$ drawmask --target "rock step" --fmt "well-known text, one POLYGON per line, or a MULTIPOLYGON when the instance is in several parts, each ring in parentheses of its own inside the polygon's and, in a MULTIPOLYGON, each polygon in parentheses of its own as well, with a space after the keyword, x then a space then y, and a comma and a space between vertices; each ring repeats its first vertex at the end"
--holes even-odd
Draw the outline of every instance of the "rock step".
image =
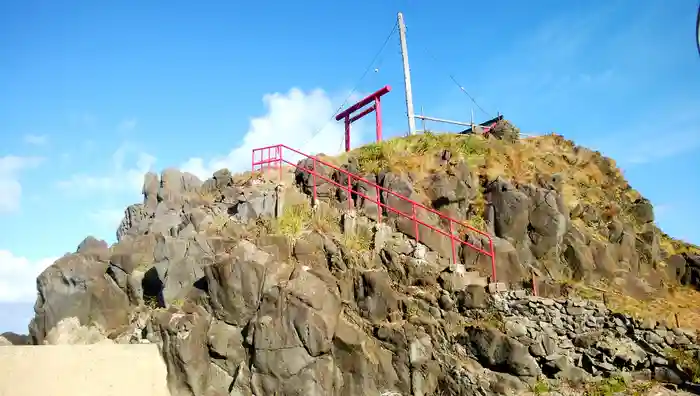
POLYGON ((507 292, 508 290, 507 286, 505 283, 501 282, 494 282, 488 284, 488 289, 489 293, 493 294, 494 293, 500 293, 507 292))

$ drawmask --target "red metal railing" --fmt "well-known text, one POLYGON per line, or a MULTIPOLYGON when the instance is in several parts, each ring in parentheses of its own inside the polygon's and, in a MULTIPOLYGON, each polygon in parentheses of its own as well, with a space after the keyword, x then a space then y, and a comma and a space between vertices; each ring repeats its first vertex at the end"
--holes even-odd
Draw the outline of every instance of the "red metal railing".
POLYGON ((378 215, 377 221, 382 222, 382 208, 413 221, 414 226, 415 240, 420 243, 419 224, 450 239, 451 243, 452 262, 457 264, 457 243, 467 246, 481 254, 491 257, 492 281, 496 283, 496 267, 493 240, 490 235, 469 225, 454 219, 436 210, 425 206, 411 199, 396 193, 379 185, 329 163, 284 145, 282 144, 254 149, 252 153, 252 171, 271 169, 279 169, 281 179, 283 163, 306 172, 312 175, 312 191, 314 203, 317 199, 317 180, 320 179, 342 189, 348 193, 348 206, 352 208, 352 195, 356 195, 377 205, 378 215), (488 239, 490 249, 487 251, 454 235, 455 226, 460 226, 476 233, 488 239), (418 218, 417 208, 438 216, 448 223, 449 233, 439 228, 424 222, 418 218), (381 202, 380 195, 383 192, 411 204, 411 213, 406 213, 391 207, 381 202), (319 166, 324 166, 344 174, 347 178, 347 185, 342 185, 318 172, 319 166), (310 169, 284 159, 283 150, 288 150, 300 157, 312 160, 312 165, 310 169), (376 192, 376 199, 368 196, 352 188, 353 181, 360 181, 370 188, 374 188, 376 192))
POLYGON ((258 170, 263 171, 271 169, 278 169, 280 181, 282 177, 282 168, 281 164, 285 163, 296 166, 287 161, 283 161, 282 152, 283 145, 275 145, 252 150, 252 170, 254 171, 258 170), (260 153, 260 160, 256 160, 256 153, 260 153), (259 169, 255 168, 259 165, 259 169))

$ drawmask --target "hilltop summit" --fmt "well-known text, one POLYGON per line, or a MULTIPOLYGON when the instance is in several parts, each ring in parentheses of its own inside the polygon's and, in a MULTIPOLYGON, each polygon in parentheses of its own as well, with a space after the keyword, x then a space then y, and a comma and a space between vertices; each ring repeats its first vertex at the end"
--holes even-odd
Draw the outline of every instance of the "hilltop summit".
POLYGON ((655 224, 653 206, 627 183, 614 161, 554 134, 522 139, 514 126, 503 120, 487 135, 424 134, 365 146, 337 157, 317 156, 322 162, 302 158, 299 167, 317 170, 319 177, 293 167, 233 175, 224 168, 205 181, 174 169, 144 176, 143 202, 127 207, 113 246, 91 237, 44 271, 37 280, 38 296, 29 332, 34 344, 115 342, 159 344, 166 365, 172 395, 393 395, 594 394, 661 391, 651 380, 693 390, 700 377, 696 329, 700 319, 693 305, 698 299, 700 248, 666 236, 655 224), (416 201, 419 225, 396 211, 411 214, 416 201), (455 247, 445 234, 451 231, 464 242, 455 247), (495 252, 495 275, 487 254, 491 242, 495 252), (351 195, 337 185, 353 187, 351 195), (446 216, 469 226, 445 221, 446 216))

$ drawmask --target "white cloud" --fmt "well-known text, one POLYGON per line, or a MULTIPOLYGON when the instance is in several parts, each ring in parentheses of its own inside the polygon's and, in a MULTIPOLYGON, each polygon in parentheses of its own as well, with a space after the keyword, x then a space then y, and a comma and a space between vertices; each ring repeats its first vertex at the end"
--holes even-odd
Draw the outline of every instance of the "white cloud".
POLYGON ((19 209, 22 190, 18 175, 22 170, 38 166, 43 160, 37 157, 25 157, 8 155, 0 158, 0 192, 0 213, 7 212, 13 212, 19 209))
MULTIPOLYGON (((250 170, 251 149, 276 144, 284 144, 310 154, 322 152, 328 154, 337 153, 343 149, 344 125, 332 119, 340 101, 328 96, 326 92, 320 89, 305 92, 297 88, 293 88, 286 93, 276 93, 265 95, 262 100, 266 110, 265 115, 251 119, 249 129, 241 140, 241 144, 218 157, 205 159, 197 157, 190 158, 180 167, 184 171, 188 171, 203 179, 209 178, 217 169, 228 168, 235 172, 250 170)), ((105 174, 99 175, 80 173, 58 182, 58 186, 70 194, 110 193, 140 191, 145 173, 152 170, 156 157, 123 144, 113 155, 111 169, 105 174)), ((352 138, 355 143, 363 141, 363 122, 353 123, 352 138)), ((118 216, 112 211, 93 212, 93 218, 109 219, 112 221, 118 216)), ((299 158, 286 151, 284 159, 294 162, 299 158)), ((126 120, 122 125, 136 127, 136 120, 126 120)), ((362 96, 354 93, 347 102, 352 103, 362 96)))
POLYGON ((27 144, 39 146, 47 144, 49 140, 47 135, 37 135, 29 134, 24 136, 24 140, 27 144))
POLYGON ((112 165, 110 170, 107 174, 103 175, 73 174, 69 179, 57 182, 59 187, 72 194, 82 194, 100 192, 109 192, 109 193, 138 191, 142 188, 144 174, 151 170, 156 158, 148 153, 140 151, 135 153, 136 160, 133 164, 127 165, 128 154, 132 154, 135 151, 127 145, 123 145, 112 154, 112 165))
MULTIPOLYGON (((209 178, 218 169, 227 168, 234 172, 250 170, 251 164, 251 151, 255 148, 279 144, 284 144, 308 154, 318 153, 333 154, 340 152, 343 148, 344 128, 343 124, 331 119, 338 107, 324 90, 318 89, 307 92, 293 87, 289 92, 268 94, 263 97, 263 102, 267 111, 265 115, 251 119, 249 128, 240 145, 232 149, 224 156, 207 160, 197 157, 190 158, 180 167, 184 171, 188 171, 203 179, 209 178)), ((362 122, 357 125, 353 124, 352 138, 354 142, 362 141, 362 122)), ((291 162, 298 160, 299 156, 287 151, 283 154, 285 159, 291 162)), ((353 103, 361 96, 354 94, 348 102, 353 103)))
POLYGON ((0 302, 33 302, 36 298, 36 277, 46 268, 54 262, 57 258, 46 258, 34 261, 21 257, 16 256, 11 252, 7 250, 0 250, 0 302))

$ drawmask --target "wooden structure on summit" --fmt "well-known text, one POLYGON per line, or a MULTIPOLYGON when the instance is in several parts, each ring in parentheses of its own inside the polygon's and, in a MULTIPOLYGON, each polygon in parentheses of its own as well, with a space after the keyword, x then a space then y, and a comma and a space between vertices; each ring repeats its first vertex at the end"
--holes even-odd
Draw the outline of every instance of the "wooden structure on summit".
MULTIPOLYGON (((488 132, 490 129, 494 127, 496 123, 504 119, 503 115, 499 114, 498 116, 491 119, 480 124, 477 125, 482 128, 483 128, 484 132, 488 132)), ((474 133, 474 126, 471 126, 471 127, 463 131, 459 132, 461 134, 469 134, 474 133)))

